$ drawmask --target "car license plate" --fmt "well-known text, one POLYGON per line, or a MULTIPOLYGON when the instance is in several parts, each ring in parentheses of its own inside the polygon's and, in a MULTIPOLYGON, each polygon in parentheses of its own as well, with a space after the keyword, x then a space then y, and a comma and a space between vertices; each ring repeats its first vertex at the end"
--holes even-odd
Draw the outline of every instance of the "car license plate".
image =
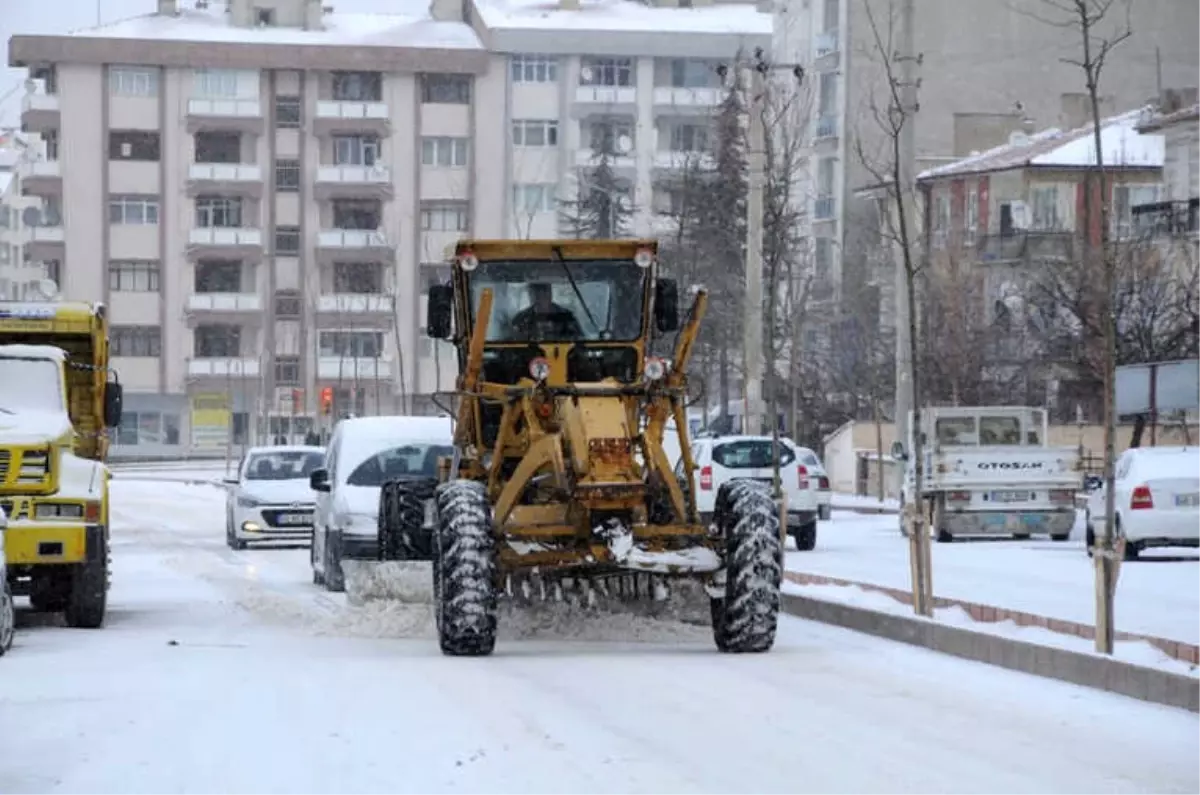
POLYGON ((1187 494, 1177 494, 1175 497, 1175 505, 1181 507, 1193 507, 1200 506, 1200 493, 1191 493, 1187 494))
POLYGON ((1009 490, 1007 491, 995 491, 991 492, 991 499, 994 502, 1011 503, 1025 502, 1031 499, 1031 492, 1027 491, 1015 491, 1009 490))
POLYGON ((307 525, 311 523, 311 517, 309 514, 297 513, 286 513, 278 515, 277 520, 278 524, 283 525, 307 525))

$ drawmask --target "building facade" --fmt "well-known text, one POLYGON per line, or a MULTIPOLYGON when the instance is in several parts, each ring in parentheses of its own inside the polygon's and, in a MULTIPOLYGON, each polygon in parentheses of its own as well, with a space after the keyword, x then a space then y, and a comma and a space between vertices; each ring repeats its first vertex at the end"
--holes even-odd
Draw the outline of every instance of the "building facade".
POLYGON ((42 145, 37 137, 14 130, 0 130, 0 300, 24 300, 32 293, 41 294, 42 281, 50 275, 42 263, 29 260, 26 247, 35 227, 43 222, 41 201, 35 196, 25 195, 21 189, 21 175, 35 172, 43 161, 42 145))
POLYGON ((65 296, 110 305, 114 364, 126 386, 127 415, 116 450, 146 454, 224 448, 228 439, 296 438, 344 413, 435 411, 432 394, 453 386, 455 363, 450 347, 422 335, 427 286, 445 277, 444 252, 462 237, 556 237, 562 200, 573 196, 597 138, 615 131, 622 148, 615 166, 628 185, 638 234, 652 234, 658 209, 670 203, 670 173, 688 153, 704 149, 706 123, 723 95, 713 65, 748 47, 770 45, 771 18, 750 6, 655 7, 610 0, 599 18, 565 0, 557 9, 526 0, 398 4, 396 15, 343 14, 312 0, 245 0, 175 3, 162 0, 159 13, 65 36, 16 36, 10 44, 10 64, 29 67, 32 89, 23 101, 22 126, 46 139, 47 161, 22 180, 22 191, 45 203, 47 223, 31 231, 30 259, 53 264, 65 296), (333 390, 333 416, 322 416, 320 394, 333 390))

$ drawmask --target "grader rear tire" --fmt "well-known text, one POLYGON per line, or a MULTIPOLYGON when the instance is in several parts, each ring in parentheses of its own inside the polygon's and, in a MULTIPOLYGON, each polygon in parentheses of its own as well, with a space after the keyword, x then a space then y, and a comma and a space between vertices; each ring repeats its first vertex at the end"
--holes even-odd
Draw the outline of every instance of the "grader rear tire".
POLYGON ((492 522, 492 513, 484 485, 475 481, 457 480, 442 484, 436 492, 437 514, 433 553, 436 621, 441 651, 447 656, 486 656, 493 652, 496 640, 497 620, 497 551, 492 522))
POLYGON ((735 480, 723 485, 717 495, 715 522, 726 539, 726 591, 724 597, 713 599, 711 605, 714 640, 719 651, 734 653, 758 653, 770 650, 774 644, 779 614, 784 552, 780 535, 779 516, 768 487, 755 481, 735 480))

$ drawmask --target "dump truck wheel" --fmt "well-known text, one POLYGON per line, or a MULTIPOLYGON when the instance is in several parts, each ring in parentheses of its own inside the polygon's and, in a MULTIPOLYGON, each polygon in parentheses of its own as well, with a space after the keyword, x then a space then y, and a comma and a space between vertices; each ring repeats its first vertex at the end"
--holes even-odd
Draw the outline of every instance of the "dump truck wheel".
POLYGON ((40 612, 61 612, 66 607, 70 582, 66 577, 56 576, 45 572, 34 576, 29 595, 30 604, 33 609, 40 612))
POLYGON ((65 621, 69 627, 93 629, 101 627, 105 618, 107 595, 109 554, 107 540, 102 533, 97 534, 99 549, 97 558, 74 567, 71 576, 70 592, 65 607, 65 621))
POLYGON ((734 480, 721 486, 717 499, 718 512, 714 517, 726 540, 726 592, 723 598, 713 599, 711 603, 714 639, 719 650, 734 653, 770 651, 774 643, 780 607, 783 555, 778 513, 767 486, 752 481, 734 480))
POLYGON ((812 551, 815 547, 817 536, 817 521, 812 521, 797 528, 793 536, 795 540, 798 551, 812 551))
POLYGON ((491 654, 495 646, 497 623, 496 611, 497 601, 496 585, 497 563, 496 541, 493 533, 491 508, 484 485, 475 481, 455 480, 442 485, 436 490, 437 516, 433 554, 433 565, 437 572, 435 576, 435 602, 436 620, 441 650, 448 656, 482 656, 491 654))
POLYGON ((437 481, 424 482, 394 481, 385 483, 381 490, 380 523, 380 560, 432 560, 432 533, 426 533, 423 529, 425 514, 425 499, 432 496, 437 481))

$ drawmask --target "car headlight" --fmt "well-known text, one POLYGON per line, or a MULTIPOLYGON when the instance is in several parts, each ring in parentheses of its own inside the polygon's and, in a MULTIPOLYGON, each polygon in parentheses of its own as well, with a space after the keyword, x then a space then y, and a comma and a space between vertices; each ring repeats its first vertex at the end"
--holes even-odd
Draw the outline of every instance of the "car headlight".
POLYGON ((237 501, 238 507, 251 508, 256 507, 262 503, 260 501, 252 497, 243 495, 238 497, 237 501))

